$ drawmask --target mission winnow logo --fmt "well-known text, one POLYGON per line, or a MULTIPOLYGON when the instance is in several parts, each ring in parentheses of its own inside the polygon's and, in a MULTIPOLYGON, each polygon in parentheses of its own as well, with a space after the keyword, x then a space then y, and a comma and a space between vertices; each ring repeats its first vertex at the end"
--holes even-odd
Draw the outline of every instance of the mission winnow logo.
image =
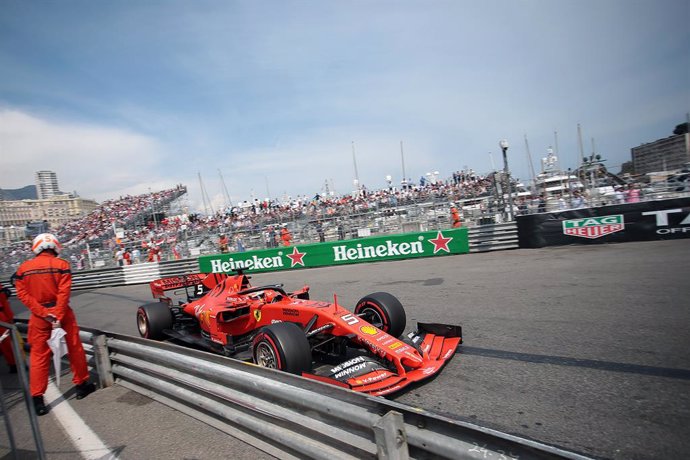
POLYGON ((562 222, 563 228, 563 233, 566 235, 591 239, 595 239, 610 234, 624 230, 625 226, 623 215, 611 215, 599 217, 589 217, 580 219, 566 220, 562 222))

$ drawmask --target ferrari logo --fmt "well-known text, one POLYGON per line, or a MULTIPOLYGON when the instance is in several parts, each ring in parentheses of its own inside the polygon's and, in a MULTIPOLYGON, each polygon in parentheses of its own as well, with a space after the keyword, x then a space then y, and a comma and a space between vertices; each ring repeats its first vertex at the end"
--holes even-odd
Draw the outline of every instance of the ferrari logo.
POLYGON ((253 314, 256 321, 257 322, 259 322, 261 319, 261 310, 259 309, 255 309, 257 310, 254 310, 253 314))

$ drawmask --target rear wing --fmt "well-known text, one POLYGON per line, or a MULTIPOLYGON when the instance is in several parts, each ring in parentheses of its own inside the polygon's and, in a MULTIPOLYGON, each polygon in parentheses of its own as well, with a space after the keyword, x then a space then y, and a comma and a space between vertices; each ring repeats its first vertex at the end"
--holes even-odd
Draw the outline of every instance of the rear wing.
POLYGON ((168 299, 165 292, 177 289, 192 287, 197 287, 200 292, 209 290, 228 276, 225 274, 219 274, 197 273, 163 278, 155 280, 149 283, 153 297, 156 299, 168 299))

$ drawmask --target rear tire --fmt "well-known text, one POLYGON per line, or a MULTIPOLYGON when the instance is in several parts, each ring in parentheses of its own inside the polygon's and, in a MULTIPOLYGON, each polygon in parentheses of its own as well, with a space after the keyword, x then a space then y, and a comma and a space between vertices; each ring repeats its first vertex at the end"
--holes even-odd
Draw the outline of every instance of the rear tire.
POLYGON ((397 338, 404 332, 406 324, 406 314, 404 308, 398 299, 394 296, 386 292, 377 292, 368 295, 359 300, 355 308, 354 312, 372 325, 380 329, 390 335, 397 338))
POLYGON ((312 358, 310 345, 303 331, 294 323, 280 322, 262 328, 254 338, 252 344, 252 354, 253 362, 259 366, 276 369, 293 374, 300 375, 304 372, 311 370, 312 364, 312 358))
POLYGON ((172 313, 167 303, 163 302, 155 302, 140 306, 137 311, 137 327, 141 336, 148 339, 155 340, 162 340, 165 336, 163 330, 172 328, 173 320, 172 313))

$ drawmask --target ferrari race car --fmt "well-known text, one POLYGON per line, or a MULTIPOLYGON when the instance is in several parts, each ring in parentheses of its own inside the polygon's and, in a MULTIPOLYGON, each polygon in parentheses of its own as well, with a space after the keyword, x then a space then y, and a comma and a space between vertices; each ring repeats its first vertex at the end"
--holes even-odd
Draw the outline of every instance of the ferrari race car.
POLYGON ((406 314, 399 300, 389 293, 379 292, 362 297, 352 312, 340 306, 334 297, 334 303, 310 300, 308 285, 295 292, 286 292, 281 285, 251 286, 246 275, 239 273, 235 275, 219 274, 193 274, 160 279, 150 283, 153 297, 159 301, 139 306, 137 313, 137 325, 141 337, 156 340, 170 338, 227 356, 378 396, 386 395, 435 375, 453 355, 461 342, 461 326, 418 323, 417 330, 401 338, 406 324, 406 314), (186 299, 175 302, 166 295, 169 291, 186 299))

